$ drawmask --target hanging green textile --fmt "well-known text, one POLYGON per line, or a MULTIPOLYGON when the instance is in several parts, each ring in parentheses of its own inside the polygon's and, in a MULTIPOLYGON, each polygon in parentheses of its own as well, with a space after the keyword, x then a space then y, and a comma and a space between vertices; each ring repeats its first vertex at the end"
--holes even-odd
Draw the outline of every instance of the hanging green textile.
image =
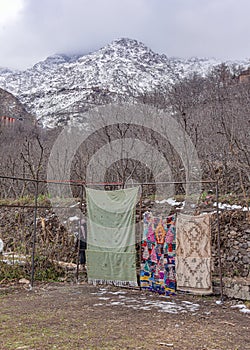
POLYGON ((112 191, 103 191, 86 188, 86 194, 88 218, 87 264, 88 274, 88 281, 91 283, 110 283, 120 285, 137 285, 136 266, 135 233, 135 207, 137 199, 139 187, 135 188, 112 191))

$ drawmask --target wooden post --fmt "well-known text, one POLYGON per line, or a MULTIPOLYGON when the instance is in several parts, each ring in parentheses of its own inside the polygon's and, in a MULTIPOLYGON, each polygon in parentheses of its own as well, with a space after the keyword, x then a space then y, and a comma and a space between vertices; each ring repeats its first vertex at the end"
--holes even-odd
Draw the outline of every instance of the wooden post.
POLYGON ((221 302, 223 302, 223 297, 224 299, 223 292, 223 285, 222 272, 221 253, 221 241, 220 230, 220 226, 219 207, 219 202, 218 204, 219 198, 219 190, 218 179, 216 182, 216 208, 217 226, 217 242, 218 258, 219 268, 220 286, 220 294, 221 302))
POLYGON ((36 180, 35 187, 35 197, 34 216, 34 223, 33 236, 32 249, 32 253, 31 272, 31 288, 33 288, 34 282, 35 263, 35 254, 36 242, 37 224, 37 215, 38 189, 39 182, 37 181, 36 180))

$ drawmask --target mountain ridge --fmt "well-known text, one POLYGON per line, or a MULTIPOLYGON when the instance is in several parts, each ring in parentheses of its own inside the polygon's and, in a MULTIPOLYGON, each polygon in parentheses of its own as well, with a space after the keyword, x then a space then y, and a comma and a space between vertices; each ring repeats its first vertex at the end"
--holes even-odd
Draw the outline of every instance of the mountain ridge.
POLYGON ((44 126, 53 127, 68 124, 76 124, 82 121, 85 112, 93 105, 103 104, 127 99, 155 90, 161 86, 166 86, 194 72, 205 75, 215 66, 223 62, 214 59, 200 58, 193 57, 189 59, 173 58, 154 52, 144 44, 134 39, 122 38, 113 41, 99 50, 86 54, 57 54, 49 56, 43 61, 36 63, 33 67, 23 71, 16 71, 0 68, 0 87, 14 94, 26 107, 28 111, 36 116, 44 126))

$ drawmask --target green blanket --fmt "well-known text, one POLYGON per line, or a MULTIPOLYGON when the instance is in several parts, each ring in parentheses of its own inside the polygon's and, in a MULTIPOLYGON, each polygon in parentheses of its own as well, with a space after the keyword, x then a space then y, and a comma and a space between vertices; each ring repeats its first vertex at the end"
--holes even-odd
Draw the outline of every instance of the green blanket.
POLYGON ((139 187, 130 189, 111 191, 103 191, 90 189, 86 189, 88 220, 87 222, 88 226, 87 258, 88 278, 89 282, 94 283, 98 283, 131 284, 136 285, 137 281, 136 274, 135 226, 135 208, 139 187))

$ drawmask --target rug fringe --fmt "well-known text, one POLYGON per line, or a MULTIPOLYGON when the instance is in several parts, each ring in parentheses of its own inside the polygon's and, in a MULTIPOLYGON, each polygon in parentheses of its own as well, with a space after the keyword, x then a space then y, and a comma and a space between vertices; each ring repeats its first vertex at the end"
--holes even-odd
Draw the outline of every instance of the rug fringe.
POLYGON ((111 280, 93 279, 89 278, 88 281, 89 284, 92 284, 96 286, 96 285, 101 284, 111 285, 121 287, 138 287, 138 286, 137 282, 133 281, 121 281, 115 280, 117 281, 111 280))

